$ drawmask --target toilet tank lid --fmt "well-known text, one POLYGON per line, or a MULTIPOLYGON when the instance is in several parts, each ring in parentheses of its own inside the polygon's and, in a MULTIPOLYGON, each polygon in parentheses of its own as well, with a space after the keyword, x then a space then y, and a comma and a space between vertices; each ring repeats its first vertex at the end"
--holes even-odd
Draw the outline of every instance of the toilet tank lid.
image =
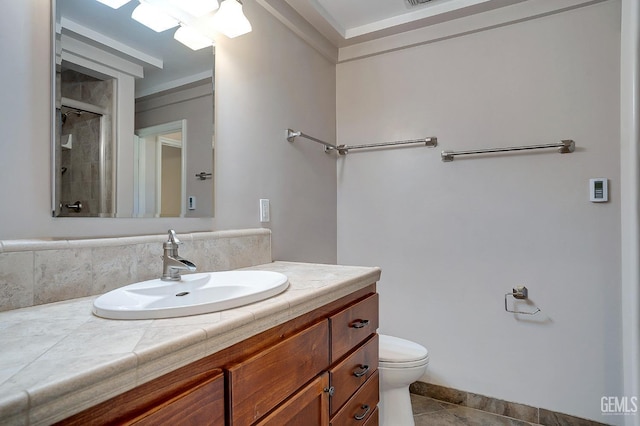
POLYGON ((414 342, 397 337, 380 334, 379 337, 379 360, 389 362, 405 362, 421 360, 428 357, 428 350, 422 346, 414 342))

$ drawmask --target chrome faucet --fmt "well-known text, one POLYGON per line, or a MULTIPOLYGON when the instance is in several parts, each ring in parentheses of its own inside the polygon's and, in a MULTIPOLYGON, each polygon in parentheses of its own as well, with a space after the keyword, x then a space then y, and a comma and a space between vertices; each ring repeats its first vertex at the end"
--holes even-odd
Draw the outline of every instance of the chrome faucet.
POLYGON ((193 263, 183 258, 178 255, 178 247, 181 243, 177 237, 174 230, 168 230, 168 241, 163 243, 164 254, 163 255, 163 271, 161 280, 166 281, 180 281, 180 271, 184 270, 192 272, 196 270, 196 265, 193 263))

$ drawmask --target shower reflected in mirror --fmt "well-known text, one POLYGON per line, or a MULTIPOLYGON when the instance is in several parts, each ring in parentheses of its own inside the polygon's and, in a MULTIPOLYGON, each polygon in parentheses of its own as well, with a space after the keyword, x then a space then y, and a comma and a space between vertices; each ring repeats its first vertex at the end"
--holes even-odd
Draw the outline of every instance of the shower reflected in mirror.
POLYGON ((113 80, 104 80, 70 69, 66 69, 63 62, 60 74, 60 107, 56 109, 56 114, 59 118, 57 126, 55 146, 56 170, 57 215, 64 217, 113 217, 113 198, 114 189, 113 170, 114 152, 111 135, 113 103, 113 80))

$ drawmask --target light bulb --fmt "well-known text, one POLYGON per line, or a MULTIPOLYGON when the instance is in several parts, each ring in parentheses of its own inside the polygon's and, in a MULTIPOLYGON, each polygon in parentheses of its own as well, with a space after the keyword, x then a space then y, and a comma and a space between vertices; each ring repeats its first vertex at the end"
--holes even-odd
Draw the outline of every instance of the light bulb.
POLYGON ((181 25, 174 35, 174 39, 180 42, 193 50, 199 50, 206 47, 211 46, 214 44, 213 40, 203 35, 193 28, 191 27, 181 25))
POLYGON ((252 31, 251 24, 242 12, 242 5, 235 0, 224 0, 213 18, 213 24, 215 29, 229 38, 233 38, 247 33, 252 31))
POLYGON ((205 15, 218 9, 219 5, 217 0, 171 0, 171 3, 177 7, 183 10, 189 14, 195 17, 200 17, 205 15))
POLYGON ((134 10, 131 16, 135 20, 157 32, 161 32, 179 25, 179 21, 166 14, 157 8, 141 1, 139 5, 134 10))

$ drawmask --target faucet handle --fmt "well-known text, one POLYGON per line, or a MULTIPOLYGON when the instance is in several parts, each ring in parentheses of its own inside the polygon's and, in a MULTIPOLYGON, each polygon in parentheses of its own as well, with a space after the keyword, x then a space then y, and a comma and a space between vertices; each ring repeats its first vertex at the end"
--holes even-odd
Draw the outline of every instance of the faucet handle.
POLYGON ((169 230, 168 231, 168 242, 169 242, 176 245, 181 244, 182 244, 178 238, 177 238, 175 230, 171 229, 169 230))

